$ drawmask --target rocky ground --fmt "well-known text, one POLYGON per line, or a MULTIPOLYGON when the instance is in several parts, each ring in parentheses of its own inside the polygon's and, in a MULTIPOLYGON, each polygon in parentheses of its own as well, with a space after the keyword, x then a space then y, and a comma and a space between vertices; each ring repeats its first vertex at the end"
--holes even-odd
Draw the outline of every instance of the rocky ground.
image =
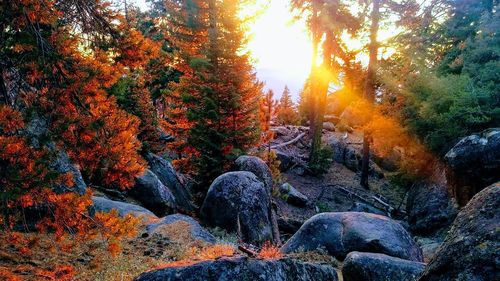
MULTIPOLYGON (((233 171, 221 175, 213 182, 202 205, 196 207, 189 198, 189 179, 177 173, 168 161, 156 155, 148 155, 150 169, 138 180, 135 192, 120 192, 100 189, 93 196, 93 211, 108 212, 114 209, 122 216, 130 214, 141 218, 137 237, 126 242, 118 257, 110 257, 98 244, 84 245, 68 254, 58 256, 58 263, 69 263, 77 268, 80 280, 236 280, 321 280, 370 281, 453 280, 500 280, 497 258, 499 243, 498 231, 499 183, 484 188, 466 205, 460 208, 452 196, 453 187, 442 181, 422 180, 411 185, 411 189, 406 189, 393 182, 394 159, 376 159, 370 165, 370 189, 366 190, 359 185, 360 157, 360 135, 355 129, 336 133, 334 124, 324 131, 323 142, 334 150, 333 162, 324 176, 312 175, 305 164, 308 147, 304 127, 278 127, 271 146, 281 161, 281 178, 275 178, 265 162, 254 156, 242 156, 236 160, 233 171)), ((28 280, 38 280, 39 271, 31 271, 27 267, 54 262, 43 258, 44 249, 38 249, 37 260, 9 255, 9 245, 1 245, 0 250, 0 262, 18 266, 28 280)), ((491 131, 484 140, 471 141, 474 151, 478 151, 478 143, 483 145, 476 154, 467 152, 462 141, 448 156, 458 163, 463 163, 465 156, 475 155, 474 163, 488 161, 487 174, 491 176, 491 163, 499 163, 489 157, 482 157, 488 147, 497 147, 487 141, 498 139, 491 131)), ((30 246, 36 252, 37 243, 30 246)))

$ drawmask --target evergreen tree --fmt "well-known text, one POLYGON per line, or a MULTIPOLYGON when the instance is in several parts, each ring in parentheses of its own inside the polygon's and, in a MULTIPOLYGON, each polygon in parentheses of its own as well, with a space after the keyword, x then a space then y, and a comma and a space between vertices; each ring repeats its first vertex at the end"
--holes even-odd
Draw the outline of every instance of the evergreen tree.
POLYGON ((269 89, 265 95, 260 98, 259 109, 259 114, 261 135, 260 142, 263 144, 267 144, 267 153, 268 153, 267 157, 269 160, 269 155, 271 151, 270 145, 270 141, 273 139, 274 135, 271 129, 271 123, 275 118, 277 111, 277 107, 278 103, 274 99, 274 92, 269 89))
POLYGON ((298 119, 297 113, 296 111, 296 107, 291 98, 289 87, 285 86, 284 90, 280 99, 280 101, 277 110, 277 123, 283 125, 294 125, 297 123, 298 119))
MULTIPOLYGON (((212 180, 226 170, 235 158, 253 145, 258 141, 258 100, 263 85, 257 81, 247 54, 241 52, 245 39, 244 23, 238 17, 241 1, 210 1, 178 1, 169 19, 170 27, 167 38, 172 44, 182 60, 179 64, 179 69, 183 74, 178 83, 172 84, 172 88, 166 93, 168 98, 168 117, 173 133, 177 139, 177 143, 183 148, 180 154, 186 160, 184 165, 193 167, 192 172, 196 177, 200 200, 212 180)), ((173 4, 166 4, 167 8, 173 4)))

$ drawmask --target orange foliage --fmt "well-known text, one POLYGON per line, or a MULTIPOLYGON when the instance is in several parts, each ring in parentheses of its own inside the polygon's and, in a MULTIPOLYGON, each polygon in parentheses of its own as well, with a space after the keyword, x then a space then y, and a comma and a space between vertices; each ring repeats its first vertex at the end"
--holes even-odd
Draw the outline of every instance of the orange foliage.
POLYGON ((282 257, 283 257, 283 255, 280 251, 278 247, 273 245, 268 241, 266 241, 263 246, 258 255, 259 258, 266 259, 278 259, 282 257))

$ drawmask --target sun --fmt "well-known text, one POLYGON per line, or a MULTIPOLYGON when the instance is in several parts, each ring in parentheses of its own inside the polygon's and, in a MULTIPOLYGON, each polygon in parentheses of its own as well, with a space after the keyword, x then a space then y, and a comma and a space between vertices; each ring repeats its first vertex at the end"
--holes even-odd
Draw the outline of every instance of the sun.
POLYGON ((304 20, 294 20, 293 15, 290 10, 289 4, 289 0, 255 0, 254 3, 250 4, 243 9, 247 13, 262 11, 248 27, 250 39, 246 48, 249 52, 251 56, 258 75, 264 73, 276 77, 286 83, 296 83, 302 85, 307 78, 310 72, 312 57, 312 46, 310 38, 308 34, 306 24, 304 20))

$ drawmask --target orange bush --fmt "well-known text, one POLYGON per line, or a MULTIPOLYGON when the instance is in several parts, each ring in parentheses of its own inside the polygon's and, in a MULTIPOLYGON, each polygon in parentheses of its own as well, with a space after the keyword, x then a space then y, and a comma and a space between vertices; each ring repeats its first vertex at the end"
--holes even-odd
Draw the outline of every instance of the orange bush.
POLYGON ((283 257, 283 255, 280 251, 278 247, 273 245, 268 241, 266 241, 263 246, 258 255, 258 258, 265 259, 278 259, 282 257, 283 257))

